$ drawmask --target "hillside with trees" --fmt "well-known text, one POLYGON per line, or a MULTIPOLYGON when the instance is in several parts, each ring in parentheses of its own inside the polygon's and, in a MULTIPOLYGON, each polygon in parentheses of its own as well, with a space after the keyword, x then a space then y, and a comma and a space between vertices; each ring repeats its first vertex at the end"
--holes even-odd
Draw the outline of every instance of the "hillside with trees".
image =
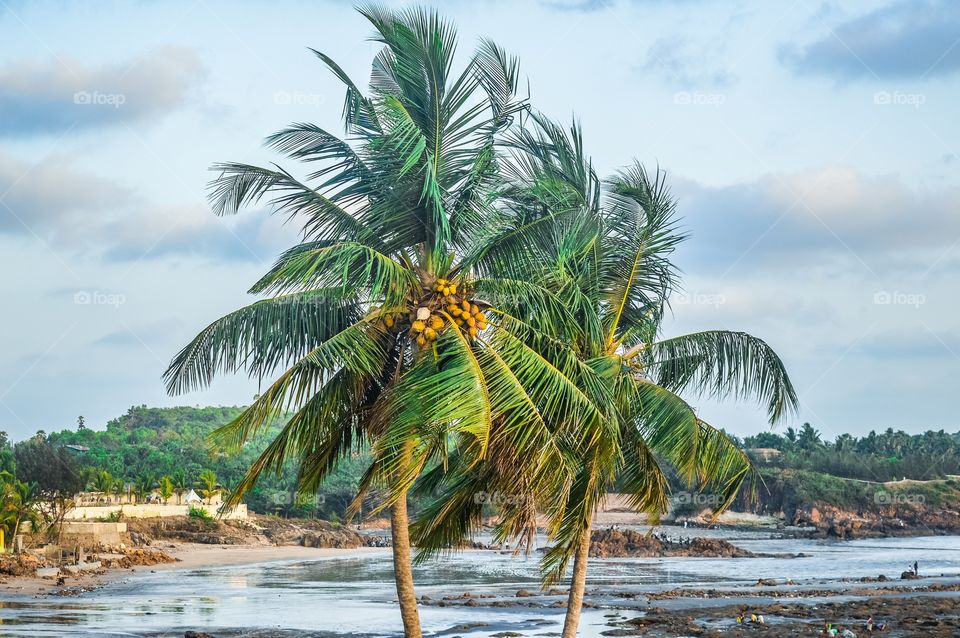
MULTIPOLYGON (((229 453, 211 444, 210 434, 242 413, 242 407, 204 407, 149 408, 145 406, 133 406, 122 416, 108 422, 103 430, 93 430, 79 418, 77 428, 48 433, 38 432, 34 437, 11 446, 4 433, 0 433, 0 467, 23 482, 36 484, 46 494, 74 492, 84 489, 116 493, 124 491, 143 496, 155 490, 174 500, 191 488, 206 499, 205 493, 228 493, 242 478, 245 472, 285 422, 283 418, 244 446, 239 453, 229 453), (59 468, 56 473, 43 468, 59 468)), ((357 458, 346 462, 332 475, 316 498, 296 499, 294 492, 296 468, 288 465, 280 475, 265 475, 256 488, 245 495, 245 501, 253 511, 302 516, 316 515, 333 519, 340 517, 356 491, 362 464, 361 451, 357 451, 357 458)))
MULTIPOLYGON (((14 445, 0 431, 0 472, 5 472, 11 499, 36 498, 55 499, 83 489, 107 492, 125 490, 137 495, 158 491, 164 499, 176 499, 191 488, 205 498, 215 492, 229 492, 286 421, 282 419, 245 445, 239 453, 229 453, 210 444, 210 433, 241 414, 243 407, 195 407, 151 408, 136 405, 98 431, 90 428, 80 418, 77 428, 38 434, 14 445)), ((764 432, 737 441, 753 458, 762 480, 753 503, 743 493, 734 507, 766 512, 791 512, 812 502, 829 503, 841 508, 874 508, 880 484, 907 479, 911 495, 919 495, 928 506, 945 506, 955 502, 960 485, 960 433, 949 434, 942 430, 913 435, 891 429, 856 437, 845 433, 828 442, 808 423, 797 429, 764 432)), ((318 516, 334 520, 341 518, 356 490, 369 457, 360 449, 332 475, 315 498, 298 500, 293 493, 297 469, 290 463, 279 476, 265 473, 256 488, 247 493, 244 500, 253 511, 303 517, 318 516)), ((677 476, 670 477, 676 491, 686 489, 677 476)), ((420 494, 413 507, 424 501, 420 494)))

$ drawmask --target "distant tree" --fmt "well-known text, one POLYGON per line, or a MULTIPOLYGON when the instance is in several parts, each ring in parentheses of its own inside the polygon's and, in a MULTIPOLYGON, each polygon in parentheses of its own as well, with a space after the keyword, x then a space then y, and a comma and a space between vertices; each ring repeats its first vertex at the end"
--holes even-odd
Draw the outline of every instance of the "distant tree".
POLYGON ((89 485, 89 488, 96 492, 102 493, 106 496, 109 496, 113 493, 116 482, 115 478, 106 470, 101 470, 94 475, 89 485))
POLYGON ((820 447, 822 443, 820 432, 813 427, 810 423, 804 423, 797 438, 797 443, 802 449, 810 451, 820 447))
POLYGON ((201 494, 209 506, 213 497, 220 493, 222 489, 219 485, 216 473, 210 469, 206 469, 199 474, 199 485, 201 490, 201 494))
POLYGON ((80 465, 77 458, 65 448, 52 445, 41 431, 30 439, 17 443, 14 447, 14 455, 17 467, 17 478, 26 484, 35 484, 37 492, 37 506, 49 529, 58 533, 67 512, 75 506, 74 496, 85 488, 89 480, 89 470, 80 465))
POLYGON ((51 445, 43 434, 39 433, 33 437, 14 446, 14 455, 17 467, 17 479, 29 483, 36 483, 43 494, 64 494, 72 496, 83 490, 87 483, 84 471, 76 457, 64 448, 51 445))
POLYGON ((785 441, 783 437, 773 432, 765 431, 752 436, 746 437, 744 441, 745 448, 770 448, 783 450, 785 441))
POLYGON ((82 415, 77 417, 77 430, 80 431, 87 429, 85 425, 85 420, 83 416, 82 415))
POLYGON ((151 474, 144 474, 136 479, 134 489, 139 503, 145 501, 152 491, 157 482, 151 474))
POLYGON ((0 431, 0 472, 6 472, 12 475, 16 475, 16 464, 14 458, 13 451, 6 431, 0 431))
POLYGON ((167 476, 162 476, 158 482, 159 494, 164 504, 167 504, 169 500, 173 495, 175 490, 171 477, 167 476))
POLYGON ((182 497, 186 492, 188 488, 188 484, 185 473, 182 469, 178 469, 170 478, 173 489, 177 497, 177 505, 181 504, 182 497))
POLYGON ((41 524, 40 510, 38 509, 39 493, 36 485, 17 480, 9 473, 0 471, 0 526, 8 536, 15 536, 23 522, 30 522, 34 531, 38 531, 41 524))
POLYGON ((127 485, 125 481, 121 478, 117 477, 114 481, 112 488, 112 492, 122 499, 127 490, 127 485))

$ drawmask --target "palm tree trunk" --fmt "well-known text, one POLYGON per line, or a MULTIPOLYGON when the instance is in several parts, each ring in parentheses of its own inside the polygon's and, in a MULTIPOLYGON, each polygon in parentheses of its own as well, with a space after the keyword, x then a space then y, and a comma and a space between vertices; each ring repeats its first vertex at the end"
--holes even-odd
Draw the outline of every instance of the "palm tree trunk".
POLYGON ((564 625, 561 638, 575 638, 579 624, 584 595, 591 536, 591 526, 588 522, 575 555, 564 625))
POLYGON ((422 638, 422 633, 419 617, 413 579, 406 494, 404 493, 393 505, 391 511, 391 521, 392 543, 395 582, 404 630, 404 638, 422 638))

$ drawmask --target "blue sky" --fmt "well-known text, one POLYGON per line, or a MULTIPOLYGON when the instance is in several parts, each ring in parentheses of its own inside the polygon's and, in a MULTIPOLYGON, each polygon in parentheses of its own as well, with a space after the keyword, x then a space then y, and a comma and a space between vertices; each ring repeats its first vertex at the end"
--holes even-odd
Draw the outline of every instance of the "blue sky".
MULTIPOLYGON (((960 327, 956 280, 960 259, 960 4, 951 1, 777 2, 619 0, 514 2, 459 0, 440 6, 460 27, 461 50, 469 51, 480 36, 489 36, 520 57, 534 106, 559 119, 580 118, 597 167, 608 173, 635 158, 668 171, 690 239, 677 256, 686 288, 675 300, 667 334, 714 328, 745 330, 765 339, 782 353, 804 403, 796 422, 810 421, 827 435, 883 428, 960 430, 952 401, 960 367, 960 327)), ((165 396, 160 377, 173 354, 209 321, 251 300, 244 291, 295 236, 262 209, 225 220, 211 215, 204 199, 209 166, 216 161, 268 162, 277 159, 260 148, 261 138, 293 121, 310 121, 336 130, 342 101, 341 86, 306 49, 324 50, 361 82, 376 51, 367 23, 345 2, 19 2, 0 0, 0 294, 5 301, 0 342, 0 428, 16 438, 73 425, 78 414, 97 428, 132 405, 241 404, 250 400, 257 386, 243 377, 218 380, 210 390, 175 398, 165 396)), ((761 411, 750 405, 702 403, 702 417, 742 436, 766 428, 761 411)))

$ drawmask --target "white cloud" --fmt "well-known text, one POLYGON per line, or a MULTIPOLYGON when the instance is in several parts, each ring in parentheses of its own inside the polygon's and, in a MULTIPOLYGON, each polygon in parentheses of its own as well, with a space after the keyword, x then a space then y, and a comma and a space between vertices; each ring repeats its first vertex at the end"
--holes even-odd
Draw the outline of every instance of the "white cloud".
POLYGON ((0 135, 18 137, 40 134, 53 134, 146 119, 171 111, 184 103, 190 90, 204 75, 204 68, 194 49, 167 46, 155 49, 133 60, 98 66, 86 64, 71 57, 57 56, 40 60, 13 62, 0 68, 0 113, 0 135))

